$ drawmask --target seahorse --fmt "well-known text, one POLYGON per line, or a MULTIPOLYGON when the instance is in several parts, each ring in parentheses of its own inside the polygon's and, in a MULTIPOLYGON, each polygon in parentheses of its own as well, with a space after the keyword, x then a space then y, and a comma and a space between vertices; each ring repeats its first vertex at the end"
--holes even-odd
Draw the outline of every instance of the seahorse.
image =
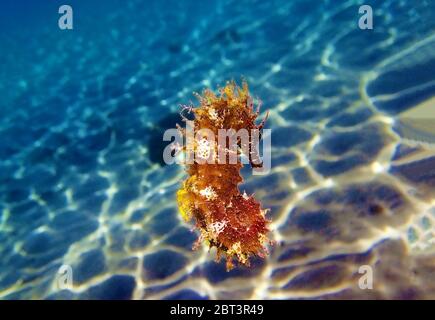
MULTIPOLYGON (((243 180, 240 171, 243 166, 241 156, 243 150, 248 150, 250 156, 256 153, 254 144, 251 140, 245 145, 238 139, 236 149, 236 162, 221 163, 216 160, 218 151, 224 151, 226 161, 232 151, 217 141, 211 142, 204 137, 196 137, 187 141, 182 150, 193 152, 197 158, 212 159, 212 161, 198 163, 197 161, 186 165, 188 177, 177 192, 177 200, 180 212, 185 222, 193 219, 200 235, 194 246, 195 250, 203 241, 211 248, 216 247, 216 262, 220 260, 222 256, 226 256, 226 265, 227 271, 234 267, 234 259, 243 265, 250 266, 250 257, 257 256, 265 258, 268 253, 267 244, 273 244, 267 237, 270 220, 266 219, 267 209, 262 209, 261 204, 245 192, 241 193, 238 186, 243 180)), ((215 94, 211 89, 205 89, 202 94, 196 94, 200 106, 183 108, 194 114, 193 127, 195 132, 206 129, 217 137, 219 129, 233 129, 237 132, 241 129, 262 131, 268 114, 259 124, 255 123, 259 113, 259 106, 254 112, 254 104, 249 92, 248 85, 244 80, 242 87, 237 86, 233 80, 215 94)), ((252 167, 259 167, 258 163, 252 161, 253 157, 249 157, 249 162, 252 167)), ((186 130, 179 127, 185 138, 186 130)))

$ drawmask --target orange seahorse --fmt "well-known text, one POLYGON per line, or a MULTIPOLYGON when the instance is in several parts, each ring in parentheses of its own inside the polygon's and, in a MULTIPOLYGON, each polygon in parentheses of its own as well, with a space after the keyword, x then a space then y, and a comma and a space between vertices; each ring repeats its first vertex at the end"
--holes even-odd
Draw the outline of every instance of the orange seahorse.
MULTIPOLYGON (((202 163, 194 162, 187 165, 188 178, 184 181, 177 193, 177 200, 181 215, 186 222, 193 218, 200 232, 200 236, 193 248, 196 249, 203 240, 210 248, 217 247, 216 261, 219 261, 222 255, 226 256, 227 271, 234 267, 233 262, 234 258, 242 264, 249 266, 249 258, 253 256, 265 257, 268 253, 266 245, 272 243, 267 237, 269 220, 265 216, 267 212, 253 197, 239 191, 238 185, 243 181, 240 171, 243 166, 241 162, 241 141, 237 140, 236 149, 237 161, 223 164, 216 161, 202 163)), ((233 129, 237 131, 241 129, 262 131, 267 115, 260 124, 254 124, 259 113, 259 106, 255 112, 246 81, 240 88, 233 81, 229 83, 216 94, 208 89, 204 90, 202 95, 197 94, 200 105, 196 107, 190 106, 188 112, 192 111, 194 116, 193 127, 195 132, 205 128, 217 136, 219 129, 233 129)), ((206 143, 208 140, 194 138, 181 149, 195 152, 203 157, 215 156, 217 150, 224 150, 226 160, 230 150, 218 142, 206 143)), ((254 145, 250 140, 249 145, 249 154, 253 153, 254 145)), ((179 127, 182 133, 186 138, 186 130, 179 127)), ((248 159, 252 167, 259 167, 254 163, 248 159)))

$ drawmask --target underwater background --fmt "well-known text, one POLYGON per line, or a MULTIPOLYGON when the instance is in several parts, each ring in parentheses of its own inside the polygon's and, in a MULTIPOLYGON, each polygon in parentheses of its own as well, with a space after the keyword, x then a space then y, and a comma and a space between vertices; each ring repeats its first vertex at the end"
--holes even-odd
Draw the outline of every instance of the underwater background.
POLYGON ((341 1, 236 1, 152 0, 58 1, 3 0, 0 4, 0 299, 418 299, 435 298, 435 2, 427 0, 341 1), (276 242, 266 259, 254 259, 251 268, 239 267, 226 273, 224 261, 214 263, 214 254, 204 247, 192 252, 197 235, 180 217, 174 196, 185 176, 184 167, 162 163, 163 131, 180 123, 179 105, 194 101, 193 92, 224 85, 227 80, 241 81, 242 77, 248 81, 251 93, 263 101, 262 111, 271 111, 266 127, 272 129, 272 172, 266 176, 254 176, 246 167, 242 189, 254 194, 264 208, 270 208, 271 238, 276 242), (58 29, 58 7, 64 3, 73 6, 74 30, 58 29), (374 14, 373 30, 358 29, 359 5, 371 4, 374 14), (73 272, 73 286, 67 289, 58 286, 59 268, 67 264, 73 272), (373 289, 360 289, 361 266, 372 267, 373 289))

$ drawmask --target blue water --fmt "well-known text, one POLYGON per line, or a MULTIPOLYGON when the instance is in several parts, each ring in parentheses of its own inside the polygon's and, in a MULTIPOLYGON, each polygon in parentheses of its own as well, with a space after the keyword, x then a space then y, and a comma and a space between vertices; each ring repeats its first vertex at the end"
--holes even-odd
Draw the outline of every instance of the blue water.
POLYGON ((280 298, 435 298, 432 242, 434 238, 435 200, 435 156, 432 145, 407 143, 393 125, 402 113, 434 96, 435 5, 433 1, 190 1, 68 1, 73 8, 74 30, 58 29, 58 8, 64 1, 2 0, 0 10, 0 299, 85 299, 280 298), (174 195, 184 177, 182 167, 162 164, 162 132, 180 122, 178 106, 194 100, 192 93, 210 87, 214 89, 232 79, 239 81, 246 79, 254 96, 263 100, 263 109, 272 111, 266 127, 273 129, 272 173, 265 177, 252 177, 248 169, 244 189, 254 193, 271 212, 273 223, 271 237, 277 242, 266 260, 255 259, 251 268, 240 267, 227 274, 224 263, 215 263, 206 249, 190 250, 197 236, 179 217, 174 195), (358 289, 358 267, 372 264, 376 274, 373 291, 358 289), (358 29, 358 7, 364 3, 374 7, 374 30, 358 29), (59 288, 59 267, 71 266, 73 286, 59 288), (391 270, 391 266, 401 264, 403 272, 391 270))

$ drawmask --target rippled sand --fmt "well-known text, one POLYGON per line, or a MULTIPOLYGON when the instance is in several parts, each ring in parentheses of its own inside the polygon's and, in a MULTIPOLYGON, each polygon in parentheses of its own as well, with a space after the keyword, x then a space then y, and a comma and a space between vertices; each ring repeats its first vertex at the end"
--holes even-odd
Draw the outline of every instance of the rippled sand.
MULTIPOLYGON (((434 107, 435 36, 434 5, 428 1, 414 2, 387 0, 377 6, 373 32, 357 29, 358 1, 305 2, 259 1, 249 5, 233 0, 214 5, 173 2, 174 11, 133 0, 121 15, 110 2, 98 22, 90 16, 103 9, 76 4, 75 13, 89 12, 77 19, 75 31, 65 34, 40 23, 23 34, 0 35, 8 46, 0 89, 3 97, 0 125, 0 298, 9 299, 159 299, 163 298, 256 299, 340 298, 379 299, 435 298, 435 146, 408 132, 401 121, 417 106, 434 107), (253 176, 247 168, 243 188, 271 209, 273 246, 267 260, 255 260, 251 268, 241 267, 226 273, 224 262, 216 264, 207 249, 190 250, 197 236, 179 217, 174 195, 185 175, 181 166, 160 166, 161 133, 178 121, 178 105, 193 99, 191 92, 229 80, 246 76, 254 95, 260 97, 270 113, 267 127, 272 129, 272 172, 265 177, 253 176), (57 271, 62 264, 72 265, 74 283, 72 290, 59 290, 57 271), (358 287, 361 265, 373 267, 373 290, 363 290, 358 287)), ((433 138, 425 125, 408 119, 408 126, 433 138)))

